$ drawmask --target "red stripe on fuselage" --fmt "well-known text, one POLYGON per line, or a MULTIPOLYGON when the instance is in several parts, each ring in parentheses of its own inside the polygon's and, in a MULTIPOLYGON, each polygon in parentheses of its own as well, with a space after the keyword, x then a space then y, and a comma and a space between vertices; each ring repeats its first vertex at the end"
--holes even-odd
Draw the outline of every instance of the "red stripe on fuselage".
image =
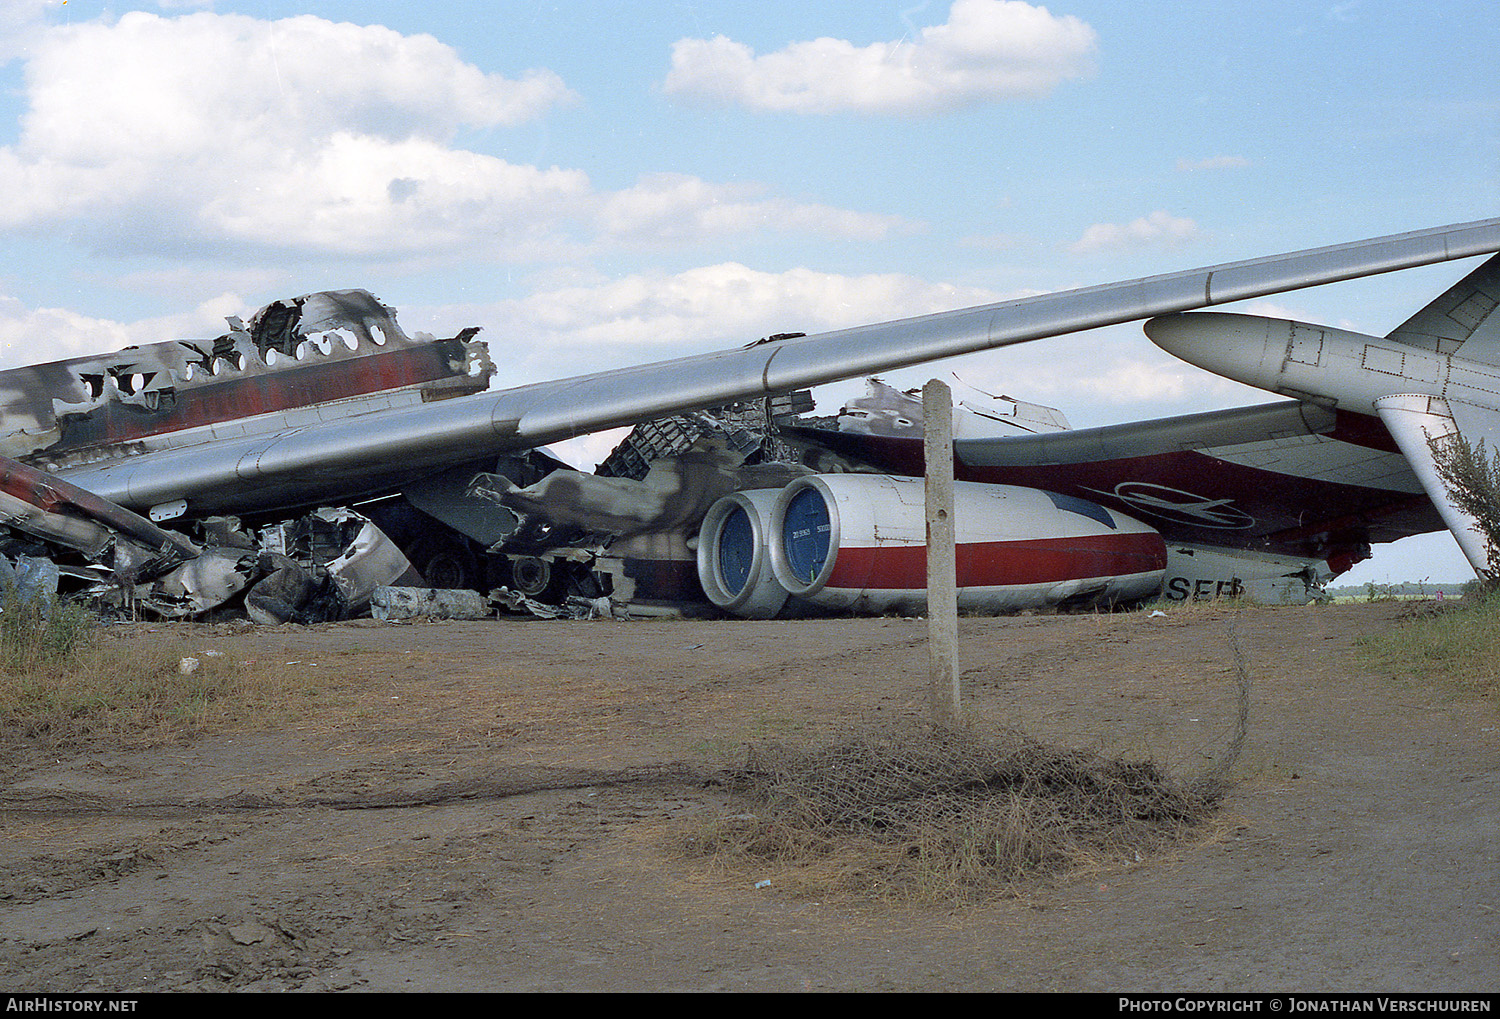
MULTIPOLYGON (((1166 550, 1161 536, 1149 533, 1137 533, 958 544, 956 548, 957 584, 959 588, 999 587, 1136 574, 1166 569, 1166 550)), ((839 548, 826 588, 850 590, 902 590, 926 588, 926 545, 886 545, 882 546, 839 548)))

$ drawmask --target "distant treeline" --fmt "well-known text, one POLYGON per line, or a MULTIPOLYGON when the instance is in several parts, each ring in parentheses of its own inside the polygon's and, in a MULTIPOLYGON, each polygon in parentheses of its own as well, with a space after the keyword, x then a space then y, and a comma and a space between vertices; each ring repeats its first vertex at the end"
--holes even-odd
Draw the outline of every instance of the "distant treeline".
POLYGON ((1439 584, 1428 582, 1404 582, 1393 584, 1368 584, 1356 586, 1332 586, 1325 588, 1325 593, 1331 598, 1409 598, 1422 597, 1435 598, 1439 592, 1446 598, 1461 597, 1474 582, 1464 583, 1439 584))

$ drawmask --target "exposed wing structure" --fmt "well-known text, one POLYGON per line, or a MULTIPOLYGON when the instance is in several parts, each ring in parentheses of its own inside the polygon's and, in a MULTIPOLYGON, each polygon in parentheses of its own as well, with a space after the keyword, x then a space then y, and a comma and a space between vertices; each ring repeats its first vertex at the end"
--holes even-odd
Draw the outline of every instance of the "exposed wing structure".
POLYGON ((69 480, 120 504, 141 509, 186 500, 190 512, 244 512, 281 506, 312 504, 336 494, 343 500, 399 484, 402 479, 495 452, 541 445, 571 436, 675 412, 703 408, 1044 337, 1500 250, 1500 219, 1491 219, 879 324, 438 402, 413 404, 239 436, 215 435, 200 444, 62 468, 69 480))

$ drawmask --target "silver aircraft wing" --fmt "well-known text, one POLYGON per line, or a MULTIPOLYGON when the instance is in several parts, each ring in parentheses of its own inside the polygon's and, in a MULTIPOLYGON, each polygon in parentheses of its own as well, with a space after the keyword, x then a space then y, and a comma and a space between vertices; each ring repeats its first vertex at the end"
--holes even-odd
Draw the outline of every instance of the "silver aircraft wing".
POLYGON ((597 430, 1032 340, 1500 250, 1500 219, 1488 219, 812 335, 425 404, 398 407, 257 435, 230 438, 60 470, 65 479, 125 506, 141 510, 186 499, 188 514, 259 511, 336 499, 340 503, 394 489, 426 472, 510 450, 531 448, 597 430))

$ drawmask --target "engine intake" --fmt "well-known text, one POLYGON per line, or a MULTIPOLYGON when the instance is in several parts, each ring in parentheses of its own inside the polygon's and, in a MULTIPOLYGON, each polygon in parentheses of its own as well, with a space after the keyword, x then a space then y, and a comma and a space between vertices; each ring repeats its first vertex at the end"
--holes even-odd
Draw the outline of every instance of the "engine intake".
POLYGON ((697 554, 698 577, 705 594, 715 606, 745 618, 770 619, 780 613, 788 598, 788 591, 775 577, 770 565, 766 526, 770 511, 779 493, 778 489, 757 489, 736 492, 717 500, 710 508, 700 528, 697 554))

